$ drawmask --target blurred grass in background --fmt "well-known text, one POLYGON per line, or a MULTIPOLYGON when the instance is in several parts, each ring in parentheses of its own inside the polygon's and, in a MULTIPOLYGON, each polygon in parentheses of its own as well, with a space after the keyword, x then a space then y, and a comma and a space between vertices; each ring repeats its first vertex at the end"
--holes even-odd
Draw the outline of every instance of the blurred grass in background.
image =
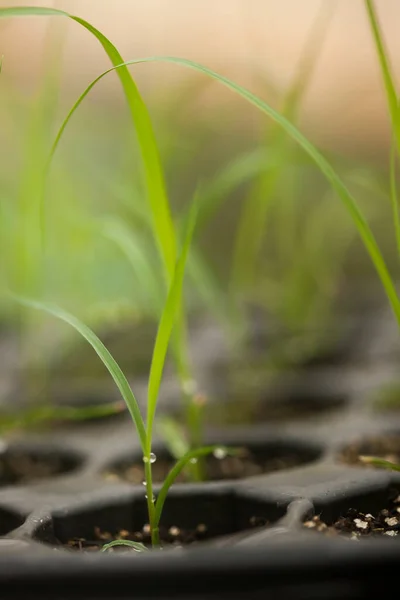
MULTIPOLYGON (((385 300, 369 260, 359 242, 352 222, 320 173, 300 149, 244 103, 238 112, 236 99, 227 95, 223 106, 209 108, 206 118, 197 114, 196 107, 213 89, 213 83, 193 74, 184 85, 162 90, 149 104, 174 213, 174 221, 178 224, 197 185, 201 181, 200 229, 189 261, 186 295, 191 316, 208 315, 230 335, 231 350, 246 356, 240 340, 247 337, 252 313, 262 316, 256 327, 276 332, 266 341, 265 353, 283 367, 302 362, 333 341, 332 330, 340 327, 342 297, 358 309, 374 299, 370 285, 371 280, 383 305, 385 300), (299 339, 294 352, 285 350, 285 340, 299 339), (232 119, 241 119, 241 127, 232 127, 232 119)), ((60 91, 60 75, 63 58, 63 31, 50 21, 43 47, 43 73, 34 89, 22 89, 6 76, 7 56, 0 77, 1 144, 0 149, 0 230, 2 287, 52 300, 80 317, 98 332, 120 331, 113 353, 134 374, 149 363, 154 334, 164 298, 163 271, 148 225, 149 218, 138 146, 125 108, 88 97, 74 116, 57 151, 45 189, 48 242, 44 265, 40 253, 40 200, 44 189, 43 171, 54 136, 70 105, 60 91)), ((17 378, 32 370, 34 379, 45 365, 59 359, 66 375, 70 376, 63 353, 72 354, 73 372, 90 374, 90 350, 79 355, 75 337, 30 313, 15 313, 15 307, 5 302, 1 305, 1 330, 6 341, 0 352, 10 356, 4 377, 15 369, 17 378), (19 340, 14 354, 9 343, 9 334, 19 340)), ((373 163, 333 154, 329 158, 359 201, 392 265, 396 257, 395 237, 392 233, 388 185, 388 159, 373 163)), ((295 123, 332 15, 322 4, 302 54, 289 91, 280 90, 263 76, 259 85, 275 95, 275 104, 295 123)), ((32 384, 36 398, 41 385, 32 384)))

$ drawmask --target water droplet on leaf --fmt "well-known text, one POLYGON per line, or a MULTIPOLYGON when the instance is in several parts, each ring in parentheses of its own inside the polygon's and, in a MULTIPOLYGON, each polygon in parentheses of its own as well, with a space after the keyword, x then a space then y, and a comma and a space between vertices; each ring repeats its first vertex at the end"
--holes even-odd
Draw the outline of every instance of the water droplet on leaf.
POLYGON ((220 460, 224 459, 227 455, 227 452, 225 448, 219 447, 220 448, 216 448, 213 452, 214 457, 220 460))
POLYGON ((149 457, 145 456, 143 456, 143 461, 144 463, 148 463, 150 462, 151 464, 155 463, 157 458, 155 454, 154 453, 150 453, 149 457))

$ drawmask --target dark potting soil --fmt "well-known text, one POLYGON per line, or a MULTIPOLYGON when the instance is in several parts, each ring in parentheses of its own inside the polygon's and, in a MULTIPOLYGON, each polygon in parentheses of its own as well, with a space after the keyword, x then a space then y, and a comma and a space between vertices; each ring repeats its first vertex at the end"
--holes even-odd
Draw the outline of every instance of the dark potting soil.
MULTIPOLYGON (((74 550, 87 551, 100 551, 105 544, 115 540, 127 540, 141 543, 148 547, 151 547, 151 540, 150 529, 148 525, 144 525, 140 531, 134 531, 120 530, 114 534, 95 528, 92 539, 76 538, 69 540, 66 546, 74 550)), ((183 545, 189 545, 207 539, 207 527, 203 524, 199 524, 195 530, 186 530, 173 526, 168 529, 160 527, 160 538, 162 545, 179 547, 183 545)), ((107 550, 107 552, 118 551, 127 551, 132 552, 134 550, 128 546, 115 546, 107 550)))
POLYGON ((76 466, 75 461, 62 455, 47 453, 34 453, 14 450, 10 452, 7 451, 0 455, 0 486, 16 484, 17 483, 22 484, 31 482, 53 476, 57 474, 64 473, 69 471, 76 466))
POLYGON ((344 401, 340 398, 315 398, 303 396, 299 397, 294 397, 280 398, 276 400, 265 400, 251 401, 244 399, 237 400, 223 404, 216 402, 206 406, 204 413, 205 422, 212 424, 237 425, 246 423, 249 424, 260 422, 280 421, 306 419, 328 413, 344 405, 344 401))
POLYGON ((308 379, 291 380, 282 376, 280 383, 266 380, 264 373, 258 374, 250 371, 242 382, 242 374, 237 376, 238 381, 232 383, 231 387, 224 394, 230 401, 220 402, 219 397, 215 397, 214 401, 205 403, 203 413, 205 421, 212 425, 220 425, 224 426, 233 424, 238 425, 266 422, 277 422, 291 420, 305 420, 315 417, 325 416, 344 407, 348 400, 345 394, 338 389, 333 389, 331 385, 322 387, 319 381, 313 383, 308 379))
POLYGON ((388 506, 380 510, 365 514, 353 508, 348 509, 346 513, 331 524, 327 524, 318 515, 304 522, 304 527, 331 536, 341 535, 353 539, 359 539, 365 537, 374 537, 378 536, 397 537, 400 530, 400 495, 393 500, 388 502, 388 506))
POLYGON ((388 434, 366 438, 362 440, 357 440, 342 450, 338 457, 340 461, 350 465, 353 465, 373 468, 375 465, 367 464, 359 458, 363 456, 371 456, 383 459, 396 464, 400 464, 400 435, 388 434))
MULTIPOLYGON (((256 456, 244 448, 239 455, 232 456, 228 455, 222 458, 211 455, 201 460, 201 466, 207 481, 239 479, 297 466, 304 463, 304 458, 293 451, 287 451, 276 456, 256 456)), ((105 478, 111 481, 127 481, 134 484, 141 484, 144 479, 144 467, 142 463, 125 461, 105 473, 105 478)), ((168 457, 159 456, 152 466, 153 482, 162 483, 176 461, 168 457)), ((184 483, 192 480, 190 476, 190 464, 187 469, 182 471, 175 481, 184 483)))
MULTIPOLYGON (((120 530, 114 534, 100 530, 97 526, 94 530, 92 539, 76 538, 70 540, 64 545, 72 550, 95 552, 101 551, 104 545, 115 540, 127 540, 141 543, 150 549, 151 547, 150 525, 146 524, 138 531, 120 530)), ((193 545, 211 538, 206 524, 200 522, 195 529, 182 529, 176 526, 166 527, 160 527, 160 539, 161 547, 178 548, 184 546, 193 545)), ((249 527, 254 528, 267 525, 267 521, 254 516, 249 523, 249 527)), ((120 545, 107 549, 107 552, 134 552, 136 551, 128 546, 120 545)))

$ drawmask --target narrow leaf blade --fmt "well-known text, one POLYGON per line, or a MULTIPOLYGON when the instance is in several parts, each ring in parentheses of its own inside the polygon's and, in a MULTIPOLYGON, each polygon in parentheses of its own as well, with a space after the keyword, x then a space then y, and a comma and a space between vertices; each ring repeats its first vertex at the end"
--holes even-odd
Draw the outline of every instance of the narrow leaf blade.
POLYGON ((120 546, 124 546, 129 547, 135 551, 141 553, 150 551, 144 544, 139 542, 135 542, 130 540, 119 539, 121 540, 114 540, 104 545, 100 551, 105 552, 112 548, 120 546))
POLYGON ((81 334, 92 347, 100 358, 112 377, 120 392, 127 406, 138 432, 138 433, 143 448, 145 446, 146 436, 144 424, 137 401, 124 374, 115 360, 101 341, 91 329, 72 315, 58 307, 49 304, 26 298, 14 297, 20 304, 33 309, 39 310, 51 315, 68 324, 81 334))
POLYGON ((226 455, 235 455, 241 452, 241 448, 230 448, 219 445, 210 445, 212 446, 207 446, 190 451, 177 461, 168 474, 160 490, 156 501, 155 520, 156 528, 159 524, 164 504, 171 486, 182 471, 188 464, 192 460, 207 456, 221 449, 226 455))
MULTIPOLYGON (((400 326, 400 302, 394 284, 376 240, 367 222, 359 208, 353 196, 331 165, 306 137, 282 115, 253 93, 227 78, 200 64, 189 60, 173 57, 150 57, 129 61, 114 68, 119 69, 131 65, 146 62, 162 61, 184 66, 209 76, 239 95, 272 119, 308 154, 336 192, 353 221, 378 274, 391 306, 393 312, 400 326)), ((63 123, 64 128, 81 101, 78 101, 63 123)), ((96 82, 113 70, 110 69, 97 78, 96 82)), ((80 97, 83 99, 85 93, 80 97)))
POLYGON ((155 343, 153 353, 149 378, 148 392, 147 437, 148 451, 150 452, 153 425, 161 380, 168 348, 172 332, 176 317, 181 305, 182 290, 186 264, 189 251, 195 227, 198 211, 196 197, 192 204, 191 210, 188 216, 187 226, 181 253, 176 266, 174 275, 159 324, 155 343))
MULTIPOLYGON (((152 215, 155 236, 167 275, 167 282, 172 276, 176 259, 175 236, 159 153, 150 117, 147 108, 127 67, 119 67, 117 74, 121 82, 136 131, 143 162, 148 200, 152 215)), ((9 7, 0 9, 0 18, 13 17, 40 16, 57 16, 67 17, 84 27, 88 31, 99 41, 115 68, 125 62, 117 49, 108 38, 88 22, 81 18, 70 14, 62 10, 43 7, 9 7)), ((62 131, 61 129, 53 148, 53 153, 59 140, 62 131)), ((88 93, 95 83, 94 81, 84 93, 83 98, 88 93)), ((44 205, 42 209, 44 214, 44 205)))

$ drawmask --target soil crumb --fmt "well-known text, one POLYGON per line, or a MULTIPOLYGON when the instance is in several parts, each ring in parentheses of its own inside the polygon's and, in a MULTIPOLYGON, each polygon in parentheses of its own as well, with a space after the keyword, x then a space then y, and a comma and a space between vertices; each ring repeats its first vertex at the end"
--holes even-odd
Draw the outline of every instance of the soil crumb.
POLYGON ((334 536, 341 535, 356 540, 366 537, 375 537, 379 536, 394 537, 398 536, 400 529, 400 494, 395 499, 388 504, 387 508, 385 508, 373 513, 363 513, 355 509, 351 508, 342 516, 337 519, 334 523, 330 525, 324 522, 319 516, 315 516, 302 524, 307 528, 329 536, 334 536))
MULTIPOLYGON (((94 552, 101 551, 104 545, 116 540, 127 540, 140 543, 151 550, 151 539, 150 526, 146 523, 140 530, 132 531, 122 529, 113 534, 107 531, 102 531, 99 527, 95 527, 91 539, 85 538, 71 538, 65 545, 68 549, 84 552, 94 552)), ((161 547, 179 548, 196 544, 214 537, 210 532, 206 524, 200 522, 195 528, 191 529, 181 528, 177 526, 164 527, 160 527, 160 537, 161 547)), ((259 528, 268 524, 268 520, 258 517, 252 517, 249 522, 249 528, 259 528)), ((132 552, 134 550, 128 546, 112 546, 107 552, 132 552)))

